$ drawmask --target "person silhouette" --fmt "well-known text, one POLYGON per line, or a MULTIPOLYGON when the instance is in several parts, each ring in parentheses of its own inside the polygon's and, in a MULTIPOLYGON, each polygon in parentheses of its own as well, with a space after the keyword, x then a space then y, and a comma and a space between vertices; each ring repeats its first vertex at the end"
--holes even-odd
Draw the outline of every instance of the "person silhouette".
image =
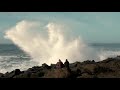
POLYGON ((63 62, 59 59, 59 62, 57 62, 56 67, 57 68, 59 69, 64 67, 64 66, 63 62))
POLYGON ((67 59, 66 60, 64 64, 65 67, 68 68, 69 68, 69 63, 67 59))
POLYGON ((66 62, 65 60, 64 65, 69 72, 71 72, 71 70, 69 66, 69 62, 66 58, 66 62))

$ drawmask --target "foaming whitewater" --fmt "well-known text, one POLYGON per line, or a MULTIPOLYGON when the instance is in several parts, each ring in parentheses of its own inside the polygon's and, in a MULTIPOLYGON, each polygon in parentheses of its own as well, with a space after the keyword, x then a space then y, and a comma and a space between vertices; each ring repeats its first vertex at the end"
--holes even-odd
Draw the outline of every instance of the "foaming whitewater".
POLYGON ((18 23, 13 27, 7 30, 6 33, 5 38, 9 39, 15 44, 20 47, 23 51, 30 55, 33 59, 31 60, 38 62, 39 64, 40 65, 44 63, 47 63, 49 66, 51 63, 55 63, 60 59, 63 61, 65 61, 65 59, 68 59, 71 63, 77 61, 91 60, 95 59, 93 60, 99 61, 100 59, 100 58, 97 52, 91 48, 87 46, 80 37, 77 37, 75 38, 71 36, 72 37, 67 37, 69 33, 65 33, 65 28, 60 25, 59 25, 55 23, 48 23, 47 25, 43 26, 38 22, 28 21, 24 20, 18 23))
POLYGON ((113 58, 117 56, 120 56, 120 51, 113 51, 107 50, 109 51, 104 50, 102 51, 100 51, 99 54, 100 60, 104 60, 108 58, 108 57, 111 58, 112 57, 113 58))

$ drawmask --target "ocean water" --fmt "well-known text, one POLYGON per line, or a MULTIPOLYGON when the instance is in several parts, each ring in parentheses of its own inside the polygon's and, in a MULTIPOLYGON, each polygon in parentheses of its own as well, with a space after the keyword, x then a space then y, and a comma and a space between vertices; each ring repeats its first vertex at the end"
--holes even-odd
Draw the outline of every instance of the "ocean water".
POLYGON ((35 65, 34 62, 31 61, 32 58, 27 54, 21 50, 16 45, 12 44, 0 44, 0 73, 10 72, 11 71, 18 68, 18 69, 25 70, 30 67, 31 67, 35 65))
POLYGON ((99 54, 100 60, 103 60, 109 57, 113 57, 120 56, 120 43, 93 43, 95 44, 90 44, 90 47, 94 48, 99 54))
MULTIPOLYGON (((11 71, 18 68, 22 70, 25 70, 33 66, 37 65, 37 63, 35 62, 33 62, 32 58, 27 54, 23 51, 19 49, 20 48, 13 44, 0 44, 0 73, 10 72, 11 71)), ((89 44, 89 48, 90 47, 94 48, 94 50, 98 51, 100 55, 101 60, 106 59, 108 57, 114 57, 118 55, 120 55, 120 44, 114 44, 116 43, 110 44, 98 43, 94 44, 96 43, 93 44, 89 44)))

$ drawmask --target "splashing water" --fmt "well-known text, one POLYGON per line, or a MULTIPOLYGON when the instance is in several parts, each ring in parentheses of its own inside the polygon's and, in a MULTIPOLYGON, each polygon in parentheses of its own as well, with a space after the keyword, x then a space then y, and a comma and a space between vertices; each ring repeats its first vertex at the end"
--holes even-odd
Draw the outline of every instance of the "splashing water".
POLYGON ((40 65, 44 63, 51 64, 51 63, 55 63, 60 59, 65 61, 65 59, 68 59, 71 63, 77 61, 83 61, 88 59, 91 60, 100 60, 99 56, 98 56, 97 52, 94 51, 93 48, 88 47, 83 41, 80 37, 75 38, 67 37, 68 36, 64 33, 65 29, 60 25, 58 25, 54 23, 48 23, 48 25, 46 25, 46 29, 45 31, 43 26, 43 28, 38 28, 41 27, 39 22, 36 22, 23 20, 23 21, 20 22, 16 24, 17 25, 6 31, 5 39, 6 38, 12 40, 14 44, 15 44, 21 48, 24 51, 32 57, 34 61, 38 62, 39 64, 40 65))

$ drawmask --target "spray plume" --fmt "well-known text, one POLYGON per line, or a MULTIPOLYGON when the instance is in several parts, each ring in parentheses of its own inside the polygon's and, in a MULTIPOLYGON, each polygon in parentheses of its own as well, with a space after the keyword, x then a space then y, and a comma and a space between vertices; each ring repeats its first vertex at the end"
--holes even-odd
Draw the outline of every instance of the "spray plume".
POLYGON ((65 31, 63 27, 54 23, 48 23, 48 25, 46 25, 46 30, 42 29, 44 28, 39 28, 40 26, 39 22, 36 22, 23 20, 23 21, 20 22, 16 24, 17 25, 6 31, 6 33, 5 38, 9 39, 15 44, 20 47, 23 51, 30 55, 33 59, 31 59, 39 63, 39 65, 46 63, 50 65, 51 63, 55 63, 60 59, 65 61, 65 59, 68 59, 71 63, 77 61, 83 61, 89 59, 99 60, 99 58, 96 52, 91 48, 86 45, 80 37, 76 38, 67 37, 63 31, 65 31), (46 33, 43 33, 44 32, 46 33), (70 39, 67 39, 68 38, 70 39))

